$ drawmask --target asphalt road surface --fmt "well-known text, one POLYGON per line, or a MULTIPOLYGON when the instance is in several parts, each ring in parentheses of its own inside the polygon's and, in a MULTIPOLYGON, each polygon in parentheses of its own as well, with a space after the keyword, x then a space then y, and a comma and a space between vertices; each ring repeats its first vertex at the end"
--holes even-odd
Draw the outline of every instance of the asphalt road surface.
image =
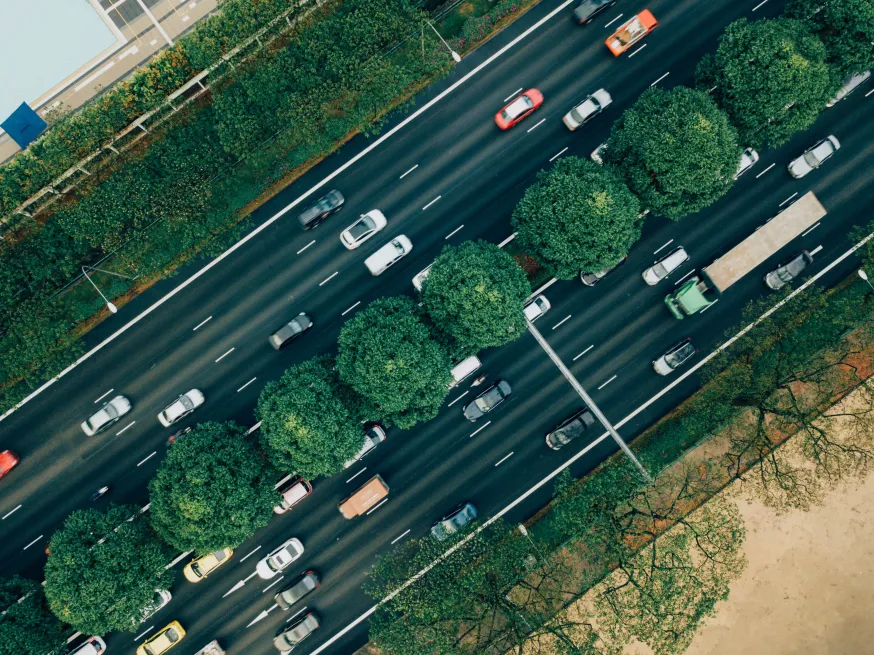
MULTIPOLYGON (((18 451, 24 459, 0 491, 0 553, 4 574, 18 573, 40 579, 46 540, 72 509, 88 506, 92 490, 109 483, 113 491, 98 502, 147 503, 146 485, 160 463, 169 432, 158 425, 155 415, 176 395, 197 386, 208 399, 185 423, 232 419, 249 426, 260 388, 290 365, 333 349, 343 321, 376 297, 412 292, 411 277, 432 262, 445 244, 480 238, 499 243, 511 234, 509 215, 535 174, 557 156, 586 156, 607 138, 612 121, 650 85, 691 84, 694 66, 732 19, 778 15, 782 3, 717 3, 657 0, 649 4, 661 26, 628 56, 613 58, 603 44, 618 13, 628 17, 646 5, 625 1, 584 29, 574 25, 566 8, 325 186, 339 188, 346 197, 346 207, 312 232, 300 232, 295 208, 0 424, 0 446, 18 451), (110 389, 132 399, 134 411, 109 432, 87 439, 78 426, 110 389), (498 132, 491 117, 515 91, 536 86, 545 94, 545 106, 507 134, 498 132), (602 86, 612 94, 615 103, 591 123, 571 134, 559 120, 576 102, 602 86), (346 251, 337 234, 361 214, 376 207, 387 215, 388 227, 356 251, 346 251), (414 252, 382 276, 371 278, 362 261, 396 234, 410 236, 414 252), (266 343, 268 334, 302 310, 313 316, 316 327, 279 354, 266 343)), ((491 517, 525 494, 505 516, 509 522, 524 520, 550 499, 552 484, 542 480, 570 461, 575 476, 588 472, 616 449, 599 431, 555 453, 544 445, 544 435, 582 403, 530 334, 510 344, 480 354, 490 383, 501 376, 513 386, 511 399, 475 425, 463 419, 461 408, 483 387, 458 386, 437 418, 410 431, 389 430, 387 442, 346 473, 315 482, 313 494, 240 547, 230 563, 196 586, 177 576, 173 601, 135 633, 108 635, 109 652, 131 652, 152 631, 177 618, 189 633, 173 653, 187 655, 216 637, 230 653, 273 654, 272 635, 302 608, 283 612, 272 603, 272 595, 300 571, 314 568, 322 577, 322 587, 306 600, 323 625, 298 651, 349 653, 366 642, 367 621, 345 628, 373 605, 359 588, 375 558, 399 540, 425 535, 433 522, 464 500, 474 502, 482 518, 491 517), (377 471, 392 487, 388 501, 370 515, 347 522, 336 509, 337 503, 377 471), (251 577, 258 559, 292 535, 302 539, 306 551, 276 586, 251 577)), ((694 375, 662 394, 671 379, 654 374, 650 362, 679 339, 690 335, 704 357, 739 323, 745 303, 766 293, 761 275, 801 248, 815 253, 814 274, 848 250, 850 229, 868 222, 874 200, 867 189, 874 160, 874 128, 868 119, 870 84, 822 115, 816 125, 782 148, 760 152, 762 158, 717 205, 677 223, 650 217, 626 264, 591 289, 576 280, 552 284, 545 292, 553 307, 536 325, 606 414, 629 440, 699 386, 694 375), (819 225, 738 283, 703 314, 678 322, 661 300, 686 273, 706 265, 807 190, 813 190, 829 212, 819 225), (826 134, 836 134, 843 146, 834 158, 802 180, 792 180, 785 168, 789 161, 826 134), (692 261, 653 289, 640 280, 641 271, 675 245, 684 245, 692 261)), ((464 60, 452 77, 423 93, 422 106, 561 5, 546 0, 510 28, 464 60)), ((257 214, 258 226, 374 141, 360 138, 284 191, 257 214)), ((94 345, 179 284, 178 278, 161 284, 127 306, 88 337, 94 345)), ((829 285, 852 271, 859 261, 852 255, 822 278, 829 285)), ((190 266, 184 277, 205 266, 190 266)))

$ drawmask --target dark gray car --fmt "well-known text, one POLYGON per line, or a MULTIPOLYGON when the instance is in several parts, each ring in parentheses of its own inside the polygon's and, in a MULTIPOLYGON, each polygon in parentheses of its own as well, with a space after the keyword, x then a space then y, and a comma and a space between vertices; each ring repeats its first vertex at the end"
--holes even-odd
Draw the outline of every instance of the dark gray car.
POLYGON ((593 18, 609 8, 615 5, 617 0, 579 0, 573 12, 574 19, 581 24, 585 24, 592 20, 593 18))
POLYGON ((287 610, 303 598, 317 589, 320 585, 320 577, 313 571, 311 570, 304 573, 291 584, 276 594, 274 598, 276 603, 283 610, 287 610))
POLYGON ((764 278, 765 283, 771 290, 779 290, 800 275, 809 265, 813 263, 813 256, 806 250, 799 253, 773 271, 769 272, 764 278))
POLYGON ((497 381, 485 390, 470 403, 464 407, 463 413, 466 418, 471 421, 475 421, 494 409, 513 393, 510 385, 503 379, 497 381))
POLYGON ((554 430, 546 435, 546 442, 547 446, 554 450, 558 450, 572 441, 583 435, 589 428, 597 422, 596 418, 588 408, 585 407, 580 410, 564 421, 554 430))
POLYGON ((286 627, 281 628, 274 639, 274 646, 279 650, 283 652, 289 652, 321 626, 317 616, 310 612, 286 627))
POLYGON ((330 191, 298 216, 298 221, 305 230, 315 227, 329 216, 338 211, 343 205, 345 201, 344 196, 336 189, 330 191))
POLYGON ((295 339, 308 329, 312 327, 313 323, 309 316, 304 313, 300 313, 299 315, 283 326, 269 337, 269 342, 274 349, 279 350, 295 339))
POLYGON ((472 503, 467 502, 460 505, 448 515, 433 525, 431 529, 431 536, 438 541, 443 541, 462 530, 475 520, 478 515, 476 508, 472 503))
POLYGON ((587 286, 593 286, 599 282, 610 273, 620 266, 626 263, 628 257, 625 256, 615 264, 593 273, 589 273, 581 272, 580 277, 583 284, 587 286))

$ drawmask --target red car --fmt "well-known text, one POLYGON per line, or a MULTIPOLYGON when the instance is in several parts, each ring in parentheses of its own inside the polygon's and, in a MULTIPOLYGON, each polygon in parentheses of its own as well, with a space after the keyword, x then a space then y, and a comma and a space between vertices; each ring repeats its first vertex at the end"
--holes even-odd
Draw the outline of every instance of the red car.
POLYGON ((532 113, 543 104, 543 95, 538 89, 529 89, 515 98, 499 112, 495 115, 495 121, 500 129, 506 130, 515 125, 532 113))
POLYGON ((0 479, 14 468, 20 461, 18 456, 10 450, 0 451, 0 479))

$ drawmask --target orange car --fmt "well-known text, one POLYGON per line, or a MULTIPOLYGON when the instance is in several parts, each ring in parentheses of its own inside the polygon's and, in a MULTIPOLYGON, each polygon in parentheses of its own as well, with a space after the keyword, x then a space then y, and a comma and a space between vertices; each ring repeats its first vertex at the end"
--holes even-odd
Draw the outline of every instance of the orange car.
POLYGON ((1 478, 11 471, 20 461, 18 456, 13 452, 9 450, 0 451, 0 478, 1 478))
POLYGON ((658 22, 650 11, 646 9, 619 27, 616 32, 607 39, 605 43, 609 49, 615 56, 619 56, 626 51, 655 28, 658 24, 658 22))
POLYGON ((507 130, 528 116, 543 104, 544 99, 542 93, 536 89, 530 89, 516 97, 500 111, 495 115, 495 121, 499 128, 503 130, 507 130))

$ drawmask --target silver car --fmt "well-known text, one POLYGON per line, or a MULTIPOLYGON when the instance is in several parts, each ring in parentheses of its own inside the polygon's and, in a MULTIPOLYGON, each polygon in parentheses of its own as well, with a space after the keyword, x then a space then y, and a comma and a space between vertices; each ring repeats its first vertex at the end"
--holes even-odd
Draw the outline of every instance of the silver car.
POLYGON ((682 247, 677 247, 644 271, 642 275, 644 281, 651 286, 655 285, 660 281, 666 278, 674 271, 691 258, 682 247))
POLYGON ((840 147, 838 139, 834 135, 830 135, 804 152, 801 156, 792 161, 788 166, 789 173, 796 179, 803 177, 820 166, 835 154, 840 147))
POLYGON ((129 400, 125 397, 120 395, 113 398, 105 404, 87 420, 82 423, 80 427, 87 436, 92 436, 110 427, 118 421, 131 410, 132 406, 129 400))
POLYGON ((599 89, 589 96, 582 102, 575 107, 563 117, 563 121, 568 129, 572 131, 580 127, 599 114, 608 106, 612 103, 612 98, 608 92, 604 89, 599 89))
POLYGON ((270 579, 283 570, 302 555, 304 551, 304 547, 301 541, 297 538, 291 538, 258 562, 256 566, 256 571, 259 577, 263 579, 270 579))
POLYGON ((269 341, 271 345, 275 350, 279 350, 290 343, 307 330, 313 326, 313 322, 307 314, 301 312, 299 315, 280 328, 269 337, 269 341))
POLYGON ((660 357, 652 362, 654 370, 660 375, 667 375, 686 362, 698 352, 697 346, 696 348, 689 337, 673 346, 660 357))
POLYGON ((274 646, 280 651, 284 653, 290 652, 301 642, 308 637, 317 629, 320 627, 320 623, 316 615, 310 612, 286 627, 281 628, 274 639, 274 646))
POLYGON ((799 253, 776 269, 764 276, 764 282, 771 290, 778 290, 782 288, 801 274, 809 265, 813 263, 813 256, 806 250, 799 253))
POLYGON ((180 396, 165 408, 158 416, 159 422, 165 427, 169 427, 191 413, 205 402, 205 397, 202 392, 197 389, 193 389, 180 396))

